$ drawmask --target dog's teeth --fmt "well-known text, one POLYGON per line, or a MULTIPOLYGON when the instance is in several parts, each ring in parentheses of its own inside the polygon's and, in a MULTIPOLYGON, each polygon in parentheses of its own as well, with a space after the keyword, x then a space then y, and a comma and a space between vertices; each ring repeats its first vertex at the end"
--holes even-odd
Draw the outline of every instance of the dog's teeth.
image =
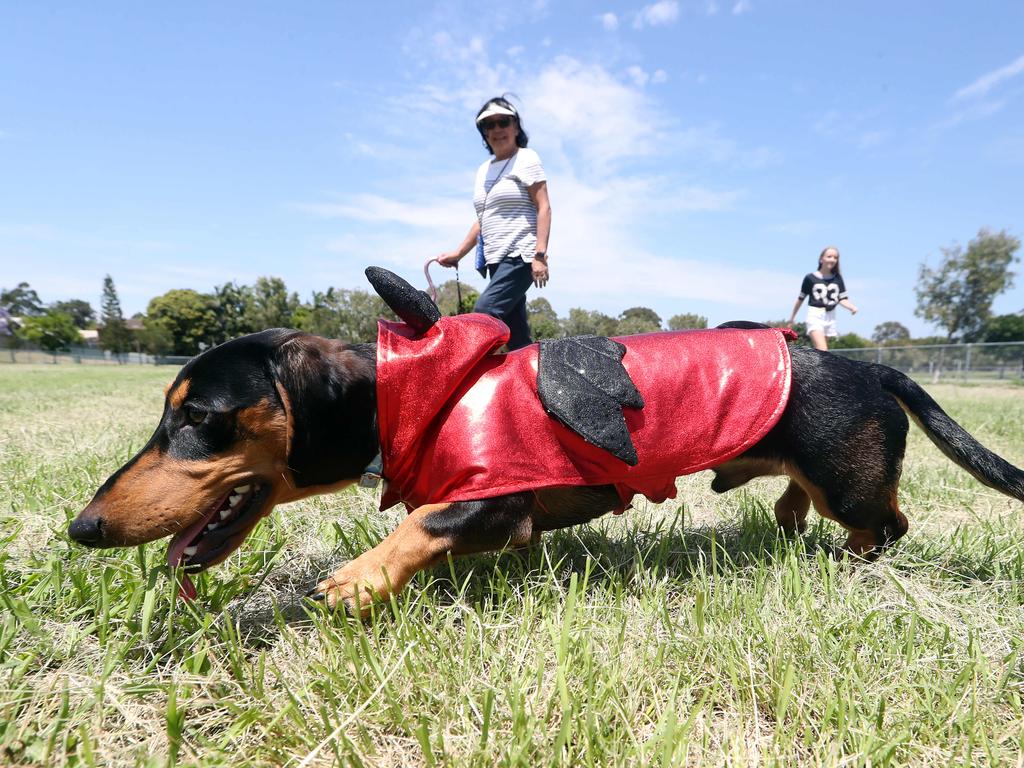
POLYGON ((235 493, 239 494, 243 494, 247 493, 250 489, 250 484, 245 484, 247 485, 242 485, 234 488, 235 493))
POLYGON ((209 531, 216 529, 220 525, 217 523, 211 523, 207 526, 206 530, 209 531))
POLYGON ((191 546, 184 548, 183 553, 186 557, 190 557, 195 554, 196 554, 197 550, 197 546, 191 546))
POLYGON ((240 495, 231 495, 229 498, 229 507, 233 508, 238 505, 241 500, 242 496, 240 495))
POLYGON ((231 514, 231 510, 227 509, 224 509, 220 510, 220 518, 222 521, 229 517, 231 514))

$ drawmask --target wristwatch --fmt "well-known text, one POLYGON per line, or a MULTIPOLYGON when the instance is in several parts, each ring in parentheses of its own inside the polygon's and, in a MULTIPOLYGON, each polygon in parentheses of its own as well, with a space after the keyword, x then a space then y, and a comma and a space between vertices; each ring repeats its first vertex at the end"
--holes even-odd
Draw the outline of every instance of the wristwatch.
POLYGON ((541 261, 543 263, 545 263, 547 259, 547 255, 546 251, 541 251, 535 253, 534 259, 541 261))

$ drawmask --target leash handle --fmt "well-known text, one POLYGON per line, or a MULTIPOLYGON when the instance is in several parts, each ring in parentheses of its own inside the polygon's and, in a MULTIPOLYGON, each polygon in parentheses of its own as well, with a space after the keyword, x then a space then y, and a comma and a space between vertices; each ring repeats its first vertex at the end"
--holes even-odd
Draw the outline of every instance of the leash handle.
POLYGON ((424 272, 428 286, 428 293, 432 301, 436 304, 437 298, 437 290, 430 276, 429 268, 432 263, 439 262, 438 258, 430 258, 424 265, 424 272))
MULTIPOLYGON (((424 265, 424 272, 428 287, 428 294, 433 302, 437 304, 437 290, 431 278, 429 268, 432 263, 440 263, 438 258, 430 258, 424 265)), ((462 314, 462 301, 461 286, 458 263, 455 264, 457 300, 457 309, 456 314, 462 314)))

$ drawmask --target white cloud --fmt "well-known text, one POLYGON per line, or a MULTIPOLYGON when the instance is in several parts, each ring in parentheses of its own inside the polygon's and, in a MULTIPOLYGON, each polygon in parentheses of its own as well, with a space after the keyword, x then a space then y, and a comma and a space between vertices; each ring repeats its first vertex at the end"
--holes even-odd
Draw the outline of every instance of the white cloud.
POLYGON ((706 3, 705 10, 706 15, 711 16, 717 15, 719 8, 718 3, 714 0, 710 0, 706 3))
POLYGON ((946 119, 938 123, 935 128, 939 130, 948 129, 963 123, 986 118, 1001 111, 1006 105, 1006 100, 980 100, 956 111, 946 119))
POLYGON ((296 203, 295 208, 320 218, 340 218, 363 222, 399 224, 424 229, 445 229, 463 220, 467 226, 473 211, 465 198, 454 198, 430 200, 416 199, 405 201, 374 194, 364 193, 353 195, 338 203, 296 203))
POLYGON ((559 57, 524 89, 524 99, 529 102, 531 115, 538 114, 540 123, 561 148, 580 151, 582 170, 587 173, 615 167, 622 159, 650 154, 657 147, 658 127, 665 125, 666 119, 660 115, 642 91, 621 82, 600 65, 584 64, 568 57, 559 57))
POLYGON ((752 6, 749 0, 738 0, 733 6, 731 10, 732 15, 738 16, 750 11, 752 6))
POLYGON ((650 79, 650 75, 639 66, 634 65, 627 68, 627 74, 637 87, 644 87, 650 79))
POLYGON ((660 26, 674 23, 678 19, 679 9, 677 0, 661 0, 653 4, 646 6, 639 11, 634 21, 634 28, 641 29, 648 26, 660 26))
POLYGON ((642 88, 649 83, 663 83, 667 81, 669 77, 665 70, 656 70, 652 73, 648 72, 641 67, 635 65, 626 68, 626 75, 633 83, 638 88, 642 88))
MULTIPOLYGON (((774 306, 780 293, 790 295, 792 274, 746 268, 725 257, 692 249, 686 231, 690 221, 702 221, 739 206, 747 194, 741 184, 725 186, 700 180, 697 169, 716 163, 738 168, 758 167, 778 160, 778 153, 767 147, 744 148, 713 126, 684 126, 645 91, 645 85, 668 80, 665 70, 647 71, 639 65, 610 67, 561 55, 535 69, 507 59, 492 63, 485 53, 467 66, 444 60, 432 79, 406 94, 396 94, 388 105, 397 111, 419 110, 444 127, 476 109, 486 96, 510 90, 519 95, 533 146, 540 152, 549 176, 553 218, 551 242, 553 280, 543 293, 562 315, 573 305, 615 312, 637 303, 678 312, 698 301, 745 307, 774 306), (665 229, 678 227, 680 236, 659 247, 665 229), (648 158, 657 162, 660 171, 645 170, 648 158)), ((475 166, 442 178, 431 172, 428 182, 416 180, 396 158, 385 158, 388 167, 400 172, 375 188, 297 206, 308 214, 338 221, 337 233, 323 239, 332 259, 321 279, 371 263, 386 265, 420 285, 424 260, 457 245, 472 222, 470 192, 475 166)), ((470 269, 462 269, 463 281, 482 288, 484 284, 470 269)), ((443 42, 460 47, 457 35, 443 42)), ((722 309, 729 317, 744 312, 722 309)))
POLYGON ((814 131, 828 138, 855 146, 862 151, 877 147, 889 138, 890 131, 875 126, 883 119, 883 112, 877 108, 856 112, 842 112, 836 109, 830 109, 815 116, 811 125, 814 131))
POLYGON ((991 72, 984 74, 969 85, 958 90, 950 100, 955 101, 984 97, 994 88, 1003 82, 1024 73, 1024 54, 1014 61, 1007 65, 991 72))
POLYGON ((617 15, 611 12, 606 12, 599 17, 600 20, 603 27, 606 31, 613 31, 617 29, 619 25, 619 21, 617 15))
POLYGON ((886 131, 874 130, 872 131, 867 131, 861 134, 857 142, 859 148, 864 149, 868 149, 876 147, 883 143, 887 136, 886 131))
POLYGON ((818 221, 804 219, 785 222, 780 222, 773 224, 768 227, 768 231, 789 235, 793 235, 805 237, 816 232, 820 229, 820 225, 818 221))

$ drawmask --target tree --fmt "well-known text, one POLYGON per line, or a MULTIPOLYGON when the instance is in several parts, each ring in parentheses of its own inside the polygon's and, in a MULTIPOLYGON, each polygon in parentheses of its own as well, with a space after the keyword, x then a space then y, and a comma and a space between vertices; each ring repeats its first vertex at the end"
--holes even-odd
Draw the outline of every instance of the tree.
POLYGON ((108 274, 104 279, 101 307, 99 342, 102 349, 107 350, 118 356, 130 350, 130 333, 125 325, 120 303, 112 277, 108 274))
POLYGON ((948 340, 970 341, 979 337, 991 315, 991 306, 994 298, 1013 285, 1014 273, 1008 269, 1018 258, 1014 255, 1020 246, 1020 240, 1002 231, 995 234, 983 228, 968 245, 966 252, 958 245, 942 249, 943 259, 937 269, 931 269, 925 264, 920 265, 915 315, 945 328, 948 340))
POLYGON ((174 348, 174 339, 170 331, 159 321, 144 316, 143 321, 143 328, 135 334, 141 346, 148 354, 160 356, 171 354, 174 348))
POLYGON ((340 324, 338 338, 353 343, 374 341, 377 336, 377 321, 382 318, 397 320, 396 316, 376 293, 355 289, 357 290, 340 290, 338 304, 340 324))
POLYGON ((528 302, 527 307, 528 320, 533 339, 538 341, 542 339, 559 338, 562 334, 562 327, 556 312, 546 298, 539 297, 528 302))
POLYGON ((45 311, 43 305, 36 291, 30 288, 28 282, 20 282, 14 289, 0 289, 0 306, 6 309, 11 316, 20 317, 41 316, 45 311))
POLYGON ((911 336, 910 331, 902 324, 896 321, 887 321, 877 325, 872 334, 872 341, 879 345, 893 344, 897 345, 909 343, 911 336))
POLYGON ((768 321, 764 321, 764 325, 774 328, 791 328, 797 336, 798 340, 807 336, 807 327, 805 322, 796 322, 791 324, 786 320, 770 320, 768 321))
POLYGON ((43 315, 39 316, 26 317, 23 326, 19 332, 23 338, 54 354, 59 351, 69 351, 72 346, 81 344, 81 337, 79 331, 70 315, 55 311, 51 311, 43 315))
POLYGON ((146 325, 154 334, 153 324, 158 324, 168 333, 172 341, 170 352, 175 355, 196 355, 205 347, 216 343, 219 329, 216 308, 216 300, 212 295, 200 293, 191 289, 174 289, 148 302, 146 325))
POLYGON ((590 311, 579 308, 572 308, 564 325, 566 336, 577 336, 590 334, 601 336, 614 336, 618 334, 618 323, 616 319, 597 311, 590 311))
POLYGON ((986 325, 984 331, 983 340, 987 342, 1003 343, 1020 341, 1024 341, 1024 314, 1006 314, 992 317, 986 325))
POLYGON ((341 323, 341 319, 338 304, 338 294, 332 286, 325 292, 314 291, 312 303, 300 305, 293 314, 292 323, 296 329, 322 336, 332 338, 337 337, 341 323))
POLYGON ((840 335, 834 339, 830 338, 828 341, 829 349, 849 349, 864 348, 872 346, 871 341, 862 337, 855 333, 848 333, 840 335))
POLYGON ((14 349, 20 346, 22 342, 21 338, 17 333, 20 326, 12 320, 10 314, 4 306, 0 305, 0 344, 10 350, 11 362, 15 362, 14 349))
POLYGON ((255 297, 252 287, 231 282, 215 287, 214 291, 215 307, 218 329, 216 342, 220 343, 257 330, 253 323, 255 297))
POLYGON ((438 286, 436 303, 442 315, 449 316, 464 313, 472 312, 480 292, 468 284, 457 285, 456 280, 448 280, 438 286), (460 306, 458 300, 460 290, 462 299, 460 306))
POLYGON ((629 335, 659 331, 662 330, 660 316, 651 309, 644 307, 633 307, 623 311, 619 317, 616 333, 620 335, 629 335))
POLYGON ((707 317, 692 313, 681 314, 675 315, 669 319, 668 324, 669 329, 675 331, 679 330, 700 329, 706 329, 708 325, 707 317))
POLYGON ((257 331, 277 327, 291 327, 293 314, 300 304, 297 294, 293 293, 289 295, 284 281, 278 277, 259 277, 253 289, 253 297, 251 310, 245 319, 252 329, 257 331))
POLYGON ((75 299, 64 301, 60 301, 56 302, 51 305, 51 310, 69 315, 77 328, 82 329, 88 328, 95 323, 95 311, 87 301, 75 299))

